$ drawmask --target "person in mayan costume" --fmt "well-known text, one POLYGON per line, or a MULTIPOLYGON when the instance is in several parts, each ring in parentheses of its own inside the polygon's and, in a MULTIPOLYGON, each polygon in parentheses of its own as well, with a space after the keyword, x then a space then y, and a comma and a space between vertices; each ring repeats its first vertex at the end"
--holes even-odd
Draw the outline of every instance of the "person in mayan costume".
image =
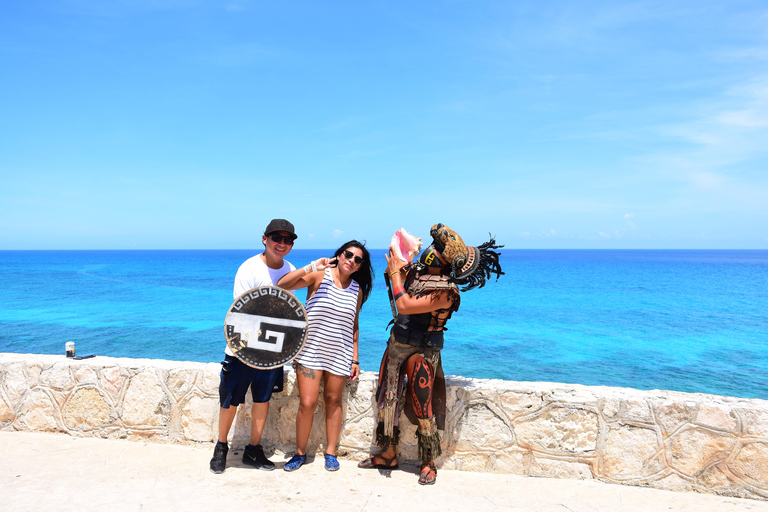
POLYGON ((401 250, 391 245, 387 259, 387 274, 391 283, 391 300, 398 310, 381 364, 376 398, 380 416, 376 431, 376 441, 383 451, 359 463, 360 468, 398 469, 396 449, 399 435, 398 418, 403 411, 410 421, 417 426, 418 453, 422 461, 418 483, 423 485, 434 484, 437 473, 434 460, 442 454, 439 430, 443 430, 445 417, 445 385, 441 362, 445 324, 460 305, 459 286, 464 291, 483 286, 493 272, 497 278, 503 274, 499 261, 499 253, 492 250, 500 248, 493 239, 477 247, 466 246, 459 235, 443 224, 435 224, 430 231, 433 242, 412 265, 400 257, 401 250))

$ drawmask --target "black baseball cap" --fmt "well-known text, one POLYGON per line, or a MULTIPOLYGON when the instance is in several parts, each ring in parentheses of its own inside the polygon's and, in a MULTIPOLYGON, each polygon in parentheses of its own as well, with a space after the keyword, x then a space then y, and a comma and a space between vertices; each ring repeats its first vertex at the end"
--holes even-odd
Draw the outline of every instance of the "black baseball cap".
POLYGON ((272 219, 266 228, 264 234, 266 236, 274 232, 281 231, 288 232, 294 240, 298 237, 295 233, 294 225, 290 222, 284 219, 272 219))

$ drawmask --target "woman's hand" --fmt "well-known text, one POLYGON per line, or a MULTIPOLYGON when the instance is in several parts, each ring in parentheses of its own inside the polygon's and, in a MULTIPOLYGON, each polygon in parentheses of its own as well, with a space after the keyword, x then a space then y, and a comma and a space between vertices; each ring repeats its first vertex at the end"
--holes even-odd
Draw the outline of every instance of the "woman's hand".
POLYGON ((352 362, 351 369, 350 380, 356 380, 360 374, 360 370, 359 363, 352 362))
POLYGON ((313 262, 315 266, 318 271, 323 271, 327 268, 334 266, 336 266, 331 264, 332 260, 333 261, 331 258, 327 258, 323 257, 318 259, 313 262))
POLYGON ((327 268, 332 266, 333 259, 328 258, 320 258, 302 267, 296 269, 286 274, 279 279, 277 286, 287 290, 294 290, 300 288, 310 287, 311 293, 314 293, 312 286, 317 286, 322 278, 322 275, 312 275, 316 272, 324 272, 327 268))
POLYGON ((385 256, 387 263, 387 273, 390 275, 403 269, 407 264, 407 262, 402 260, 396 255, 392 246, 390 244, 389 249, 389 254, 385 256))

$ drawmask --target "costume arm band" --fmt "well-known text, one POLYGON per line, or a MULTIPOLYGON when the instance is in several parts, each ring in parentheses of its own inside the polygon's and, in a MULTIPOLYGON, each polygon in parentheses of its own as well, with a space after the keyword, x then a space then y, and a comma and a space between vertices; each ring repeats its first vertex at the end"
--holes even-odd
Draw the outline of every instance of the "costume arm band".
POLYGON ((394 299, 395 301, 406 293, 404 288, 403 285, 399 285, 395 287, 393 291, 394 295, 394 299))

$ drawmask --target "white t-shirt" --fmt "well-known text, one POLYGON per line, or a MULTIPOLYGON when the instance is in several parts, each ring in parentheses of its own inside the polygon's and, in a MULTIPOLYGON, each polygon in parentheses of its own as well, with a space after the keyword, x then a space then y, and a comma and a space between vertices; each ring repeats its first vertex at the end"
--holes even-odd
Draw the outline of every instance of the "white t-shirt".
MULTIPOLYGON (((251 289, 261 286, 277 286, 277 283, 281 277, 295 269, 295 267, 287 261, 283 259, 283 266, 279 269, 273 269, 268 267, 261 258, 261 255, 256 255, 245 261, 239 268, 236 275, 234 283, 233 299, 237 299, 242 294, 251 289)), ((231 351, 227 345, 224 352, 231 356, 235 355, 231 351)))

